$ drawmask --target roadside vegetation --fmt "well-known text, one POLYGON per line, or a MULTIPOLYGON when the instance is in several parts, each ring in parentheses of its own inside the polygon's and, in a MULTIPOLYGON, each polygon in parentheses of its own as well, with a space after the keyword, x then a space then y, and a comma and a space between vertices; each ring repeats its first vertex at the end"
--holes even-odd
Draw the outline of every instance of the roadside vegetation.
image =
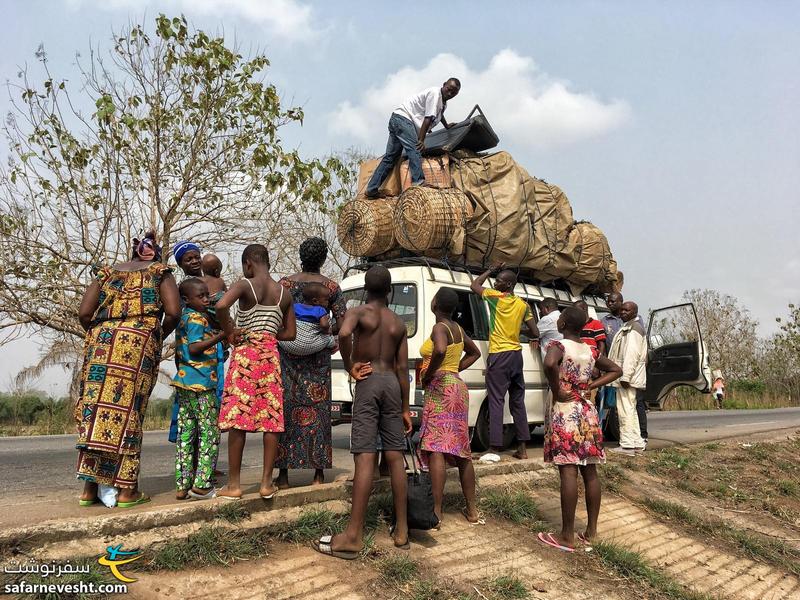
POLYGON ((606 567, 611 569, 623 578, 645 584, 665 597, 676 600, 712 600, 709 596, 692 591, 661 570, 650 566, 639 553, 628 550, 618 545, 608 542, 598 542, 593 545, 595 554, 606 567))
POLYGON ((800 436, 794 435, 772 442, 763 441, 743 442, 727 441, 680 447, 673 447, 647 453, 643 456, 624 462, 627 469, 644 469, 648 474, 658 477, 667 488, 673 487, 699 498, 711 500, 726 509, 765 514, 791 526, 800 526, 800 463, 796 460, 800 449, 800 436))
MULTIPOLYGON (((0 394, 0 436, 39 435, 55 435, 75 432, 75 422, 73 414, 73 405, 68 398, 52 398, 39 390, 16 394, 0 394)), ((144 424, 144 430, 155 430, 169 428, 173 400, 162 398, 151 398, 147 408, 144 424)))
POLYGON ((788 545, 785 541, 768 537, 734 527, 720 520, 701 516, 681 505, 675 502, 646 498, 642 502, 649 510, 687 528, 690 532, 713 536, 726 540, 752 558, 764 561, 780 567, 796 575, 800 575, 800 551, 788 545))

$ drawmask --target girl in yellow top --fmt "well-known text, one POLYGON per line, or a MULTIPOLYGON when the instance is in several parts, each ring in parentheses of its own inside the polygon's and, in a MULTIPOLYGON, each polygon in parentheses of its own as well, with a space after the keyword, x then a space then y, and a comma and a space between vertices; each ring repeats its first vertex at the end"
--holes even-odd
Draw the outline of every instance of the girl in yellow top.
POLYGON ((467 386, 457 374, 471 365, 480 357, 480 351, 476 345, 451 318, 458 304, 458 295, 452 290, 443 287, 434 297, 431 307, 436 319, 431 335, 423 344, 420 351, 424 360, 423 373, 421 383, 424 389, 425 400, 420 431, 420 462, 430 473, 433 491, 435 514, 442 520, 442 502, 446 477, 445 462, 458 467, 466 505, 463 513, 469 522, 476 524, 481 523, 475 501, 475 476, 471 458, 468 424, 469 396, 467 386))

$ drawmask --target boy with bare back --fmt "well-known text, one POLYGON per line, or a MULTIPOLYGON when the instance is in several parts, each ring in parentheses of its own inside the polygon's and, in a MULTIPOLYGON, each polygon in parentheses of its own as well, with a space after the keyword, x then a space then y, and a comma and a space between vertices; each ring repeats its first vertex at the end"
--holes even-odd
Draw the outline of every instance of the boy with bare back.
POLYGON ((348 560, 357 558, 363 550, 363 533, 366 509, 373 484, 374 457, 376 452, 376 437, 380 433, 390 472, 396 522, 393 533, 395 547, 409 549, 407 519, 406 477, 403 458, 405 436, 412 428, 409 410, 409 385, 407 335, 404 323, 388 308, 388 296, 391 290, 391 275, 385 267, 374 266, 365 274, 366 304, 347 311, 339 333, 339 343, 345 367, 356 381, 351 432, 351 452, 354 456, 355 467, 351 519, 344 532, 334 536, 323 536, 314 546, 321 553, 348 560))

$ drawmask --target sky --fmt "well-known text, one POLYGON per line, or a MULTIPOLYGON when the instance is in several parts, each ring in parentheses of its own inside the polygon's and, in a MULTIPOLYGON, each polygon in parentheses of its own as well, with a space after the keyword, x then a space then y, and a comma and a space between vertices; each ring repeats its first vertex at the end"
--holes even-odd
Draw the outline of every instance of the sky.
MULTIPOLYGON (((74 53, 110 47, 111 32, 135 21, 151 26, 155 16, 185 14, 194 27, 223 34, 246 52, 263 51, 272 63, 266 75, 288 101, 305 107, 305 123, 285 131, 283 141, 310 157, 355 146, 381 153, 386 141, 386 126, 391 110, 408 95, 455 75, 462 80, 462 93, 448 105, 447 119, 458 121, 479 103, 500 138, 498 149, 508 150, 531 174, 560 186, 568 194, 576 219, 592 221, 605 232, 625 278, 625 296, 650 309, 676 302, 687 288, 711 288, 737 297, 759 321, 763 336, 775 331, 775 317, 786 314, 789 302, 800 303, 800 253, 797 243, 800 167, 800 2, 535 2, 407 2, 401 9, 396 2, 311 2, 303 0, 27 0, 0 0, 5 19, 0 44, 0 78, 14 80, 21 65, 35 66, 34 51, 43 42, 53 74, 77 82, 74 53)), ((0 389, 17 370, 37 360, 37 340, 14 341, 0 367, 0 389)), ((64 390, 64 373, 50 372, 35 386, 55 394, 64 390)), ((6 94, 0 92, 0 112, 10 108, 6 94)))

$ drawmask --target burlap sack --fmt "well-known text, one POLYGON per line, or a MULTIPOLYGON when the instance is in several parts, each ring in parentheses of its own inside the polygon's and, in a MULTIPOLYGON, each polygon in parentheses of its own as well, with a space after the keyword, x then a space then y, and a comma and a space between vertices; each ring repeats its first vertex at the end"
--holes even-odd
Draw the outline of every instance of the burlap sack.
POLYGON ((465 257, 467 264, 483 266, 496 262, 532 269, 546 270, 562 259, 573 220, 571 207, 567 198, 559 188, 532 177, 505 151, 489 155, 470 158, 451 158, 451 173, 454 187, 463 191, 476 207, 473 216, 467 223, 465 257))
POLYGON ((595 291, 612 292, 617 281, 617 264, 613 258, 607 238, 600 229, 591 223, 585 221, 575 223, 568 240, 568 250, 574 257, 574 262, 571 268, 551 269, 536 273, 537 277, 544 281, 552 279, 564 279, 568 282, 573 293, 579 294, 591 286, 595 291))

